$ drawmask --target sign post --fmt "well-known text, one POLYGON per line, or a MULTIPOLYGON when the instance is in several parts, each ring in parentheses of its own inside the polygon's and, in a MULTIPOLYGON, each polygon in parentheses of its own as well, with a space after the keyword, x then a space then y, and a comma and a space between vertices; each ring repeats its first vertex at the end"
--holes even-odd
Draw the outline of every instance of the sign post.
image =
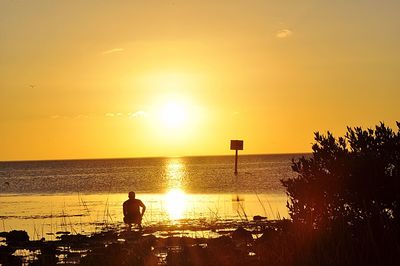
POLYGON ((231 140, 230 144, 230 148, 231 150, 235 150, 235 167, 234 174, 236 175, 238 174, 237 170, 238 154, 238 150, 243 150, 243 140, 231 140))

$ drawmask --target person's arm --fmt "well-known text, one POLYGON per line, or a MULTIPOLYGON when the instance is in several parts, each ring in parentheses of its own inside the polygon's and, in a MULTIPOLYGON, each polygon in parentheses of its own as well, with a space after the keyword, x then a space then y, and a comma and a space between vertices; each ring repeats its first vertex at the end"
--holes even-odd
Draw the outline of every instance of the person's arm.
POLYGON ((124 201, 123 206, 123 214, 125 218, 127 215, 127 205, 126 207, 127 203, 126 205, 124 201))
POLYGON ((141 215, 143 218, 144 212, 145 214, 146 207, 142 201, 140 201, 140 206, 142 207, 142 211, 141 215))

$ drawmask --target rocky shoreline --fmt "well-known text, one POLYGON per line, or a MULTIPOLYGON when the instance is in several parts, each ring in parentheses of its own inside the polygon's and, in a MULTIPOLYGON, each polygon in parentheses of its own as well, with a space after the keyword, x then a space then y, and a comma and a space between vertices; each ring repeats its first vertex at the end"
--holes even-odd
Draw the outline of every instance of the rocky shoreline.
POLYGON ((176 224, 158 224, 147 227, 141 231, 136 230, 128 231, 120 224, 106 228, 100 232, 89 235, 71 234, 67 232, 58 232, 57 240, 47 241, 45 239, 32 241, 25 231, 2 232, 0 236, 3 240, 0 250, 0 263, 4 265, 53 265, 61 263, 65 265, 201 265, 259 265, 261 261, 257 252, 257 248, 271 232, 278 232, 283 230, 287 220, 273 221, 260 220, 252 221, 223 221, 210 223, 200 220, 186 220, 176 224))

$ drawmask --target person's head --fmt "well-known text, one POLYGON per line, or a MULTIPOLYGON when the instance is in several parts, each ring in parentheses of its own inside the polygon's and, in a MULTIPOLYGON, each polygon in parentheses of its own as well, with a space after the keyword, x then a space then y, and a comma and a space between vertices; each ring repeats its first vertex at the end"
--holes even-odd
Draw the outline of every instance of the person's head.
POLYGON ((135 199, 135 192, 131 191, 130 191, 128 195, 129 199, 135 199))

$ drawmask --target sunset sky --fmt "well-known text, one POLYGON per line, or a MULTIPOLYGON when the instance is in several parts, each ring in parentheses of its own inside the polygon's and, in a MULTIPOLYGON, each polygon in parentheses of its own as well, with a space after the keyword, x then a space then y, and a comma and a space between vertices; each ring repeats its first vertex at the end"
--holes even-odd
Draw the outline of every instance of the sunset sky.
POLYGON ((330 130, 337 135, 344 134, 347 125, 370 127, 382 120, 392 127, 400 117, 400 1, 181 1, 107 1, 0 0, 0 160, 96 158, 205 155, 232 154, 229 148, 229 139, 244 139, 244 154, 304 152, 310 151, 314 131, 330 130))

